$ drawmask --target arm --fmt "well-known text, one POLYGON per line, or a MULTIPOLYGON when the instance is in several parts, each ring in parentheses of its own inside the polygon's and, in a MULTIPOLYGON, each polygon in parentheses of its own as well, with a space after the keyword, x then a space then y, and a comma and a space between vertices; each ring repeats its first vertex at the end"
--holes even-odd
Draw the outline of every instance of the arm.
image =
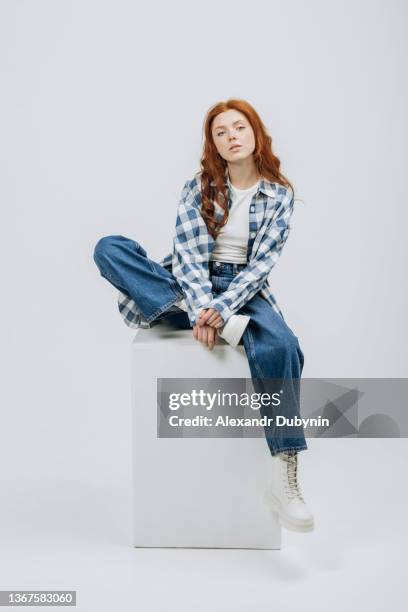
POLYGON ((267 278, 271 270, 278 260, 290 231, 289 222, 293 212, 294 199, 292 190, 288 189, 281 203, 273 214, 272 219, 267 220, 264 234, 256 254, 247 265, 231 282, 226 290, 211 301, 206 308, 215 308, 220 314, 225 322, 259 291, 267 278))
POLYGON ((209 255, 209 241, 213 238, 209 235, 207 227, 199 209, 199 199, 191 186, 191 181, 187 181, 183 188, 177 212, 176 229, 176 235, 173 242, 173 260, 175 256, 177 264, 173 266, 173 274, 184 291, 186 298, 186 304, 190 323, 194 326, 199 313, 203 308, 207 308, 213 297, 208 265, 209 255))

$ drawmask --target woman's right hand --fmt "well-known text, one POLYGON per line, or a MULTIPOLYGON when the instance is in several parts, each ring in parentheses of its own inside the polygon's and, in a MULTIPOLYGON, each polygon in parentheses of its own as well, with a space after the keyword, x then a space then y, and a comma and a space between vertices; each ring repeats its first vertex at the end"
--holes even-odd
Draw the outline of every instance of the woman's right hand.
POLYGON ((201 342, 210 349, 211 351, 216 343, 217 343, 218 333, 217 329, 208 325, 193 325, 193 334, 195 339, 201 342))

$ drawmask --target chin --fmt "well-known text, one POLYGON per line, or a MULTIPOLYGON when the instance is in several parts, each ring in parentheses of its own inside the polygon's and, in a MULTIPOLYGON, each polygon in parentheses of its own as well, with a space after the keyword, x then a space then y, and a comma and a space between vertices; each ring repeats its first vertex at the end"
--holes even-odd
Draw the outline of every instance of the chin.
POLYGON ((241 150, 237 153, 232 153, 228 152, 227 162, 228 161, 234 162, 233 161, 238 159, 241 160, 246 158, 249 157, 249 156, 247 152, 241 150))

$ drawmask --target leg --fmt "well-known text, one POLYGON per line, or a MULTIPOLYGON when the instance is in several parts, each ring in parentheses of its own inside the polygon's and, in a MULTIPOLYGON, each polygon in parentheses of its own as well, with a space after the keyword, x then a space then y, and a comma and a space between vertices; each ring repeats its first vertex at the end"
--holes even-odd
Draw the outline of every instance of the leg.
MULTIPOLYGON (((304 357, 297 338, 289 328, 281 315, 277 313, 267 301, 258 292, 238 313, 251 317, 242 339, 249 362, 253 386, 258 393, 279 393, 282 400, 277 410, 272 404, 260 407, 261 417, 274 418, 278 414, 288 418, 299 417, 300 381, 304 363, 304 357)), ((265 500, 278 518, 281 525, 295 531, 311 531, 314 527, 314 518, 304 500, 298 481, 298 451, 307 449, 303 427, 264 427, 266 439, 271 455, 271 485, 265 493, 265 500)), ((212 279, 214 292, 219 293, 226 290, 231 279, 213 275, 212 279)))
MULTIPOLYGON (((112 235, 101 238, 97 243, 94 250, 93 258, 101 274, 105 278, 120 291, 133 299, 144 318, 148 323, 166 317, 166 313, 174 303, 184 297, 183 293, 174 276, 165 268, 147 257, 147 253, 140 244, 133 240, 120 235, 112 235)), ((183 328, 186 324, 187 313, 181 312, 168 314, 168 318, 183 328)))
MULTIPOLYGON (((274 311, 270 304, 258 293, 240 310, 240 314, 245 314, 251 317, 243 337, 243 341, 249 364, 255 390, 260 393, 279 393, 282 402, 277 406, 269 405, 260 407, 261 415, 270 418, 275 418, 277 414, 287 418, 300 417, 300 382, 304 361, 304 357, 297 338, 280 315, 274 311)), ((307 449, 303 426, 277 425, 274 419, 273 425, 265 427, 266 440, 272 455, 286 451, 298 451, 307 449)))

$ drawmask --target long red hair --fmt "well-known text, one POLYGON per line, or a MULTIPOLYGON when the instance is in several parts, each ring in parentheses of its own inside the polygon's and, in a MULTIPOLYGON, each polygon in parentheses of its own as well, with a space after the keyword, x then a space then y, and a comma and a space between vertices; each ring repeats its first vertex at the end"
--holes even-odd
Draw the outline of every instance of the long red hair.
POLYGON ((200 161, 201 171, 201 198, 202 202, 201 213, 209 232, 215 240, 218 233, 228 220, 228 187, 225 182, 227 163, 218 153, 212 135, 212 122, 217 115, 230 109, 234 109, 244 114, 253 129, 255 138, 255 147, 253 155, 256 166, 260 176, 289 188, 294 192, 293 186, 289 181, 280 171, 281 162, 272 149, 272 139, 255 109, 244 99, 231 99, 217 103, 209 109, 204 121, 203 132, 204 139, 202 156, 200 161), (214 199, 220 206, 225 211, 221 220, 216 220, 214 213, 214 199), (209 184, 214 181, 215 187, 209 184))

